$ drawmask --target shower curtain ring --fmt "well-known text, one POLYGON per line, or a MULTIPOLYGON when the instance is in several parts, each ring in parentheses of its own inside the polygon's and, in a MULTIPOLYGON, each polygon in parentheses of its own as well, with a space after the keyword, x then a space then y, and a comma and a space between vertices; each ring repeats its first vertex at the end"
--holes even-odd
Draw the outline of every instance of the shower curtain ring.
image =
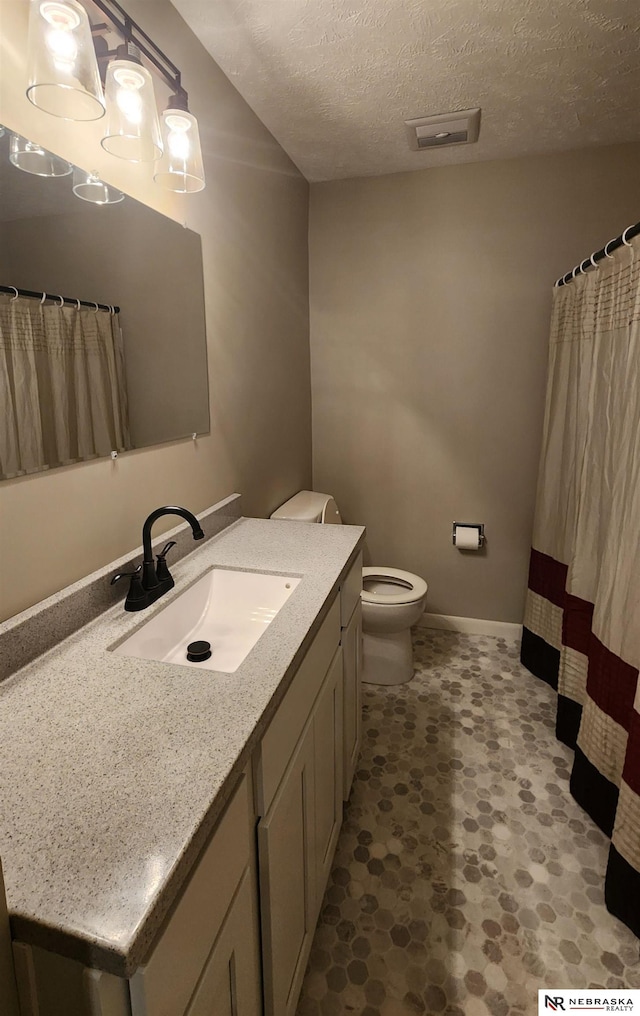
POLYGON ((77 297, 76 300, 77 310, 80 311, 81 304, 79 299, 77 297))
POLYGON ((589 259, 585 259, 584 261, 580 263, 579 267, 579 271, 581 274, 585 274, 585 268, 584 266, 589 264, 589 259))
POLYGON ((576 273, 580 270, 581 265, 577 265, 571 272, 571 276, 574 281, 576 277, 576 273))
POLYGON ((61 301, 59 304, 57 304, 58 307, 62 307, 64 304, 64 297, 63 297, 59 295, 55 298, 61 301))
POLYGON ((19 296, 19 291, 16 287, 12 286, 11 286, 7 288, 9 288, 14 290, 15 296, 11 297, 10 302, 14 302, 19 296))
POLYGON ((594 268, 597 268, 598 266, 597 262, 594 260, 596 251, 590 256, 589 260, 594 268))
POLYGON ((622 240, 623 244, 630 247, 632 246, 630 242, 626 240, 626 234, 634 227, 632 226, 628 226, 622 234, 622 240))
POLYGON ((47 296, 46 292, 43 292, 42 294, 42 298, 41 298, 40 303, 41 307, 45 302, 47 298, 47 296))
POLYGON ((97 302, 94 301, 94 308, 95 306, 94 314, 97 314, 99 310, 99 306, 97 302))
POLYGON ((613 255, 612 255, 608 253, 608 249, 609 245, 615 241, 615 238, 612 238, 611 240, 606 243, 603 249, 604 249, 604 253, 605 257, 612 259, 613 259, 613 255))

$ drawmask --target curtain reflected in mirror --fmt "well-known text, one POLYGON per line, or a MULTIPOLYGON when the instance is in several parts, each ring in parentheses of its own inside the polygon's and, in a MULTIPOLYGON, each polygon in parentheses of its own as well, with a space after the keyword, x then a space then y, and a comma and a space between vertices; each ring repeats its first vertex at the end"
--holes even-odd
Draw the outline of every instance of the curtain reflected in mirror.
POLYGON ((107 310, 45 303, 26 297, 1 295, 0 300, 0 404, 4 407, 0 419, 0 479, 6 479, 54 467, 87 460, 131 448, 124 369, 123 342, 118 315, 107 310))
POLYGON ((209 432, 208 374, 201 236, 127 195, 123 200, 102 203, 108 185, 103 183, 99 202, 78 199, 79 174, 54 177, 25 172, 10 161, 9 133, 0 139, 0 397, 2 404, 0 427, 0 481, 135 448, 141 448, 209 432))

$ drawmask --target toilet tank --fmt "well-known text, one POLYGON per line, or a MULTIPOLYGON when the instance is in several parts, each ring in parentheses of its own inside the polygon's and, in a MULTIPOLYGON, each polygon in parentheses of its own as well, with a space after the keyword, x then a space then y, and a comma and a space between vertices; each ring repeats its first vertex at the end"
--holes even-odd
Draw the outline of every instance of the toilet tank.
POLYGON ((332 496, 324 493, 303 490, 296 494, 271 514, 271 519, 298 521, 313 523, 336 524, 342 524, 342 520, 336 503, 332 496))

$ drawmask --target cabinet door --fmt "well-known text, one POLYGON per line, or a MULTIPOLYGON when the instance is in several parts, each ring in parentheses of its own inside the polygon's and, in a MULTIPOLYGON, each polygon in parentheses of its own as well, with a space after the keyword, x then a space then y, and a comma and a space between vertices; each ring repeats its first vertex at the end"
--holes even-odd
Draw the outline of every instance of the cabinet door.
POLYGON ((342 820, 343 776, 343 674, 342 651, 339 647, 335 655, 313 710, 314 752, 314 773, 315 891, 314 921, 316 920, 324 894, 329 875, 342 820))
POLYGON ((362 688, 361 684, 362 662, 362 609, 359 602, 354 610, 347 627, 342 630, 344 697, 344 760, 343 793, 344 801, 348 800, 361 746, 362 709, 362 688))
POLYGON ((313 827, 314 765, 313 722, 306 727, 266 816, 258 824, 258 834, 261 913, 263 945, 263 973, 266 1016, 293 1016, 295 1010, 315 927, 314 831, 313 827))
POLYGON ((233 901, 246 869, 252 866, 254 850, 254 826, 251 781, 244 773, 236 790, 193 869, 144 966, 139 967, 130 980, 132 1016, 181 1016, 186 1011, 233 901))
POLYGON ((259 962, 257 921, 254 904, 254 889, 251 871, 247 869, 211 953, 197 989, 185 1016, 260 1016, 262 1009, 262 999, 259 962))

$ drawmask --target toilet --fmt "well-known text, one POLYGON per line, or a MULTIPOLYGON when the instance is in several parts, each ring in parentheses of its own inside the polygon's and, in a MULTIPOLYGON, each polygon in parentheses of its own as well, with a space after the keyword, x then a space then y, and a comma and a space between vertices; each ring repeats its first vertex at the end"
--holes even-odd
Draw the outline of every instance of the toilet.
MULTIPOLYGON (((391 567, 363 567, 363 586, 361 594, 363 623, 363 682, 381 685, 398 685, 411 680, 414 672, 410 628, 417 622, 424 610, 428 586, 422 578, 412 573, 391 567)), ((338 507, 331 495, 306 490, 299 492, 272 513, 271 519, 330 524, 343 524, 338 507)))

